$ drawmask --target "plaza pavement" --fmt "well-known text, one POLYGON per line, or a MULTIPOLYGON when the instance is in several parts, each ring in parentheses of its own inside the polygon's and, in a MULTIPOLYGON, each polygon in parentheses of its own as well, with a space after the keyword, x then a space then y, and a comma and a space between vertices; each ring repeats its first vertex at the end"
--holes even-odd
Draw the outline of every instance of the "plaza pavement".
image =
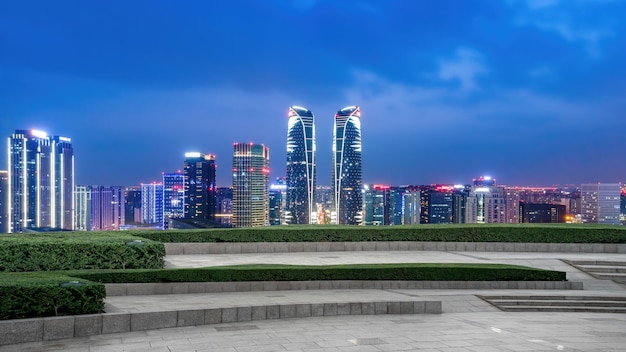
POLYGON ((507 295, 626 296, 626 287, 609 280, 599 280, 561 260, 573 260, 626 262, 626 254, 594 253, 393 251, 352 252, 249 253, 243 254, 174 255, 166 256, 167 267, 195 267, 263 263, 320 265, 356 263, 411 263, 428 262, 451 263, 507 263, 565 271, 569 280, 583 282, 583 290, 505 290, 361 289, 270 291, 204 293, 177 295, 111 296, 106 299, 106 312, 139 312, 234 307, 244 304, 258 305, 339 302, 399 301, 421 299, 436 299, 442 302, 442 314, 334 316, 251 321, 154 330, 0 346, 0 351, 231 351, 441 351, 486 352, 497 351, 626 351, 626 314, 608 313, 502 312, 476 295, 507 295))

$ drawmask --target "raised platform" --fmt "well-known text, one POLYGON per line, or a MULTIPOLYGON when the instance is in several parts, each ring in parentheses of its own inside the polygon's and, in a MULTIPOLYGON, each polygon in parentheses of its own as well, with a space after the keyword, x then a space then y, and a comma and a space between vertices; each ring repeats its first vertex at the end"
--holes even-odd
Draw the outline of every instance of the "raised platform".
POLYGON ((405 241, 378 241, 374 242, 257 242, 235 243, 165 243, 166 255, 203 254, 230 254, 253 253, 281 253, 304 252, 330 252, 353 251, 452 251, 475 252, 539 252, 562 253, 626 253, 626 244, 600 244, 578 243, 514 243, 492 242, 427 242, 405 241))

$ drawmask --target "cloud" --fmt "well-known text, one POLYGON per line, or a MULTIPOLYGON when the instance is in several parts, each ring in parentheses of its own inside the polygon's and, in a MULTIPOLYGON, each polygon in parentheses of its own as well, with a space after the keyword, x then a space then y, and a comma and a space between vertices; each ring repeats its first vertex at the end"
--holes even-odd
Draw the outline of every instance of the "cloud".
POLYGON ((447 81, 451 80, 459 82, 461 89, 466 91, 478 89, 478 85, 476 82, 477 77, 488 72, 487 68, 482 64, 482 55, 476 51, 468 48, 458 48, 455 56, 451 59, 447 59, 439 61, 439 69, 437 74, 440 79, 447 81))
POLYGON ((468 131, 477 130, 496 130, 516 127, 537 129, 557 127, 564 129, 576 128, 578 122, 593 117, 593 109, 583 104, 547 95, 543 95, 527 89, 503 89, 469 97, 464 90, 450 89, 420 85, 414 85, 392 82, 369 71, 354 70, 354 85, 343 92, 347 100, 357 102, 362 106, 364 119, 371 117, 368 128, 377 133, 384 134, 399 128, 403 131, 449 131, 453 129, 462 128, 468 131), (402 127, 389 123, 389 118, 395 118, 403 123, 402 127))
POLYGON ((602 53, 601 46, 602 40, 613 37, 615 33, 610 12, 608 18, 603 18, 602 14, 606 12, 606 8, 601 7, 610 1, 568 1, 546 0, 512 0, 508 2, 514 9, 517 14, 512 24, 522 27, 534 27, 543 31, 552 33, 557 35, 569 43, 581 45, 590 57, 600 57, 602 53), (599 18, 589 18, 595 15, 599 18))

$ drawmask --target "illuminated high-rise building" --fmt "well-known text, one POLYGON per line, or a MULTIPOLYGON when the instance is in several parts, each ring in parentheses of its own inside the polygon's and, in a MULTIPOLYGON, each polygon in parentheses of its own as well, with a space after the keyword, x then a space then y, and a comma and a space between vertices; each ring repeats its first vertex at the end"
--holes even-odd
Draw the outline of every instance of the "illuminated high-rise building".
POLYGON ((75 201, 75 220, 74 229, 78 231, 91 231, 91 186, 86 186, 76 185, 74 193, 75 201))
POLYGON ((200 152, 190 152, 185 154, 184 169, 184 217, 187 219, 201 220, 210 222, 214 222, 217 206, 216 170, 215 155, 199 153, 200 152))
POLYGON ((131 186, 129 187, 125 187, 124 194, 124 208, 125 220, 124 225, 138 225, 142 223, 141 217, 142 217, 141 209, 142 205, 141 187, 135 186, 131 186))
POLYGON ((287 155, 286 180, 287 189, 286 194, 286 222, 292 224, 307 224, 316 223, 316 205, 315 201, 316 179, 316 150, 314 116, 310 110, 302 107, 292 106, 288 112, 287 155))
POLYGON ((40 228, 45 227, 72 230, 74 226, 74 157, 72 144, 70 138, 58 136, 49 137, 46 132, 35 130, 17 130, 8 138, 8 146, 9 220, 9 232, 22 232, 28 229, 40 228))
POLYGON ((481 177, 473 180, 473 184, 467 198, 466 207, 466 223, 506 223, 507 216, 506 209, 507 202, 504 188, 497 187, 495 179, 487 176, 481 177))
POLYGON ((163 184, 154 182, 153 183, 141 184, 141 198, 142 202, 141 211, 142 216, 141 219, 143 224, 161 228, 163 221, 163 184))
POLYGON ((333 142, 332 148, 333 152, 332 178, 333 186, 333 209, 331 213, 331 223, 338 224, 359 225, 362 221, 362 154, 360 110, 356 105, 340 109, 335 115, 334 119, 333 142))
POLYGON ((124 187, 116 186, 105 186, 93 185, 88 188, 90 194, 89 207, 90 212, 88 229, 92 231, 107 231, 120 230, 121 226, 125 224, 125 200, 124 202, 125 191, 124 187))
POLYGON ((581 187, 581 215, 583 223, 590 223, 609 224, 620 225, 620 184, 595 183, 597 184, 583 184, 581 187))
POLYGON ((233 214, 232 223, 234 227, 246 227, 265 226, 269 225, 269 149, 263 145, 259 144, 234 143, 233 166, 232 172, 233 176, 233 201, 232 205, 233 209, 233 214))
POLYGON ((9 231, 8 220, 8 211, 9 213, 8 204, 9 195, 8 182, 8 171, 0 171, 0 233, 6 233, 9 231))
POLYGON ((165 229, 169 228, 169 218, 180 218, 184 217, 184 175, 179 172, 177 173, 164 173, 163 176, 163 228, 165 229))

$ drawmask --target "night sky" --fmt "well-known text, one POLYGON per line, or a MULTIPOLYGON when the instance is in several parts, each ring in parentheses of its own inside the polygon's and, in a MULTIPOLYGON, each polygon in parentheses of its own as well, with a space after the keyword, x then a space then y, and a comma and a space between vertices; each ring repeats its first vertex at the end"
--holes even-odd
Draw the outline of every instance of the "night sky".
MULTIPOLYGON (((467 183, 485 173, 508 185, 544 185, 626 181, 626 1, 593 0, 453 0, 443 1, 375 0, 137 1, 47 1, 8 0, 0 2, 0 136, 5 139, 16 129, 38 129, 72 138, 75 151, 76 184, 131 185, 159 180, 162 172, 181 170, 185 152, 194 151, 216 154, 218 187, 231 185, 232 142, 261 142, 270 148, 272 177, 284 176, 288 106, 299 105, 311 109, 316 116, 318 185, 331 185, 331 149, 334 112, 345 106, 358 105, 362 110, 363 182, 391 184, 467 183)), ((0 154, 0 169, 6 169, 6 141, 0 154)))

